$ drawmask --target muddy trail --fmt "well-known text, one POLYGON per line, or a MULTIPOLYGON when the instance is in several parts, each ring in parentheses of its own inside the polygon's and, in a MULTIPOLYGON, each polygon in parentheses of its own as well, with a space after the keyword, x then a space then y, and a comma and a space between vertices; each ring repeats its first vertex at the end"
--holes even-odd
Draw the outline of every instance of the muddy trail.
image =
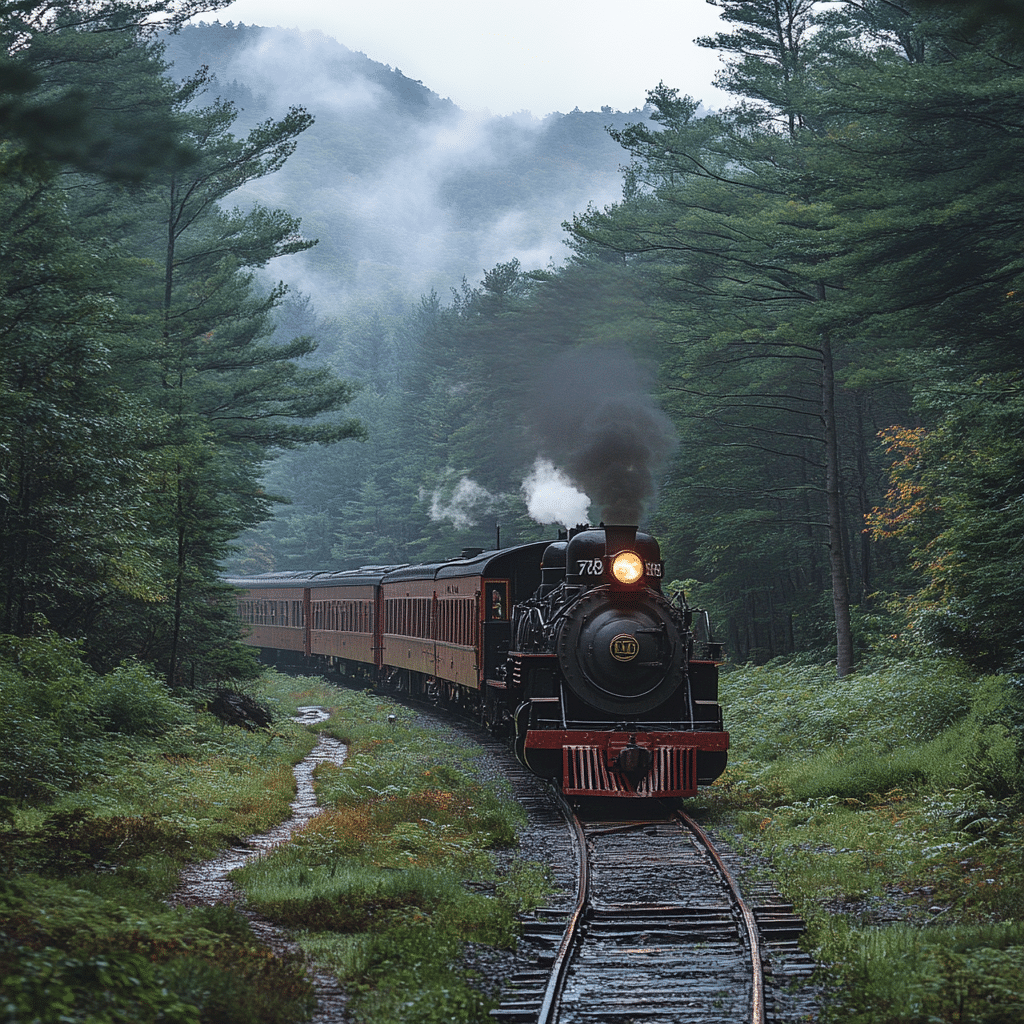
MULTIPOLYGON (((231 871, 268 852, 291 837, 293 833, 322 810, 317 804, 313 784, 313 773, 318 765, 325 762, 342 765, 347 753, 347 746, 335 739, 321 734, 314 750, 294 768, 297 787, 296 797, 290 805, 291 815, 287 820, 268 832, 247 838, 244 844, 224 851, 215 858, 187 866, 181 874, 178 887, 169 900, 173 905, 190 907, 221 903, 234 905, 248 920, 258 940, 279 954, 301 954, 299 947, 289 939, 283 930, 248 909, 242 894, 227 877, 231 871)), ((343 992, 332 975, 310 969, 308 973, 318 1000, 318 1007, 311 1024, 340 1024, 345 1020, 343 992)), ((294 720, 300 723, 314 725, 330 716, 327 708, 317 706, 300 708, 294 720)))

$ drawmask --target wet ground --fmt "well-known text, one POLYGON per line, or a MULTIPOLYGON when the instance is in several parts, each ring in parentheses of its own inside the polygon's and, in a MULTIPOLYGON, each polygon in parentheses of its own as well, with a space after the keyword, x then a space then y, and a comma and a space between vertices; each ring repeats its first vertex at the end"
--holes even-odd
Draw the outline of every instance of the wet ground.
MULTIPOLYGON (((247 839, 244 845, 225 850, 215 858, 186 867, 180 877, 179 886, 169 901, 177 906, 195 906, 219 903, 235 904, 249 921, 258 939, 280 954, 298 952, 298 947, 287 938, 284 931, 246 908, 243 895, 228 878, 230 872, 288 840, 296 830, 322 811, 317 804, 313 786, 313 774, 317 765, 326 762, 342 765, 348 748, 338 740, 321 734, 314 750, 294 768, 297 790, 289 819, 270 831, 247 839)), ((345 1019, 343 993, 332 975, 310 970, 310 977, 320 1003, 312 1024, 341 1024, 345 1019)), ((329 717, 328 709, 319 706, 299 708, 294 720, 304 724, 315 724, 329 717)))

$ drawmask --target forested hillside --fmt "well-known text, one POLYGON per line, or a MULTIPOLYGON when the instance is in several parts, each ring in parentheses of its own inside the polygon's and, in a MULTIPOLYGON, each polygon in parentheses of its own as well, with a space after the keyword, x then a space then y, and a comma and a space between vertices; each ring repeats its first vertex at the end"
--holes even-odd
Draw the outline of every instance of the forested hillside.
POLYGON ((279 272, 309 295, 322 313, 337 313, 354 301, 413 302, 433 289, 445 295, 467 275, 474 283, 485 267, 517 257, 526 267, 562 260, 565 249, 560 223, 590 202, 613 202, 621 192, 622 152, 604 128, 637 119, 641 112, 575 112, 536 118, 527 113, 498 117, 483 111, 463 111, 422 84, 321 34, 217 22, 191 25, 165 40, 176 77, 207 65, 214 79, 207 92, 235 102, 246 127, 301 103, 316 119, 282 172, 249 185, 240 195, 289 209, 320 242, 316 249, 281 262, 279 272))
MULTIPOLYGON (((953 650, 988 668, 1013 663, 1019 654, 1021 463, 1021 259, 1017 237, 1021 41, 1013 24, 968 22, 942 4, 774 4, 724 1, 725 30, 702 43, 725 58, 718 85, 736 98, 733 107, 711 115, 664 83, 652 89, 644 116, 617 118, 610 135, 627 165, 616 201, 580 206, 567 226, 568 258, 530 264, 511 247, 481 277, 425 297, 413 311, 379 301, 326 316, 318 298, 301 311, 335 366, 364 385, 357 406, 370 432, 368 444, 301 454, 272 468, 268 488, 293 500, 269 525, 246 537, 238 568, 261 569, 444 557, 465 544, 491 544, 498 522, 508 543, 537 536, 526 510, 538 457, 553 455, 534 431, 537 382, 561 372, 564 394, 590 393, 593 419, 614 400, 593 380, 559 370, 551 359, 577 347, 626 351, 651 372, 656 399, 675 422, 679 442, 644 521, 663 540, 673 573, 718 616, 734 657, 764 659, 797 651, 832 652, 844 674, 869 650, 953 650)), ((444 118, 451 110, 424 91, 422 109, 444 118)))
POLYGON ((83 635, 103 666, 134 652, 181 682, 229 629, 210 602, 221 567, 249 571, 417 560, 552 535, 554 521, 607 512, 566 439, 592 440, 609 420, 649 436, 651 479, 637 485, 643 523, 661 538, 674 577, 717 618, 734 658, 762 660, 799 651, 835 657, 841 674, 870 652, 951 650, 988 669, 1015 665, 1020 655, 1021 351, 1018 149, 1021 144, 1020 35, 996 17, 969 23, 943 4, 723 2, 723 33, 701 42, 725 58, 719 82, 735 103, 717 114, 655 82, 645 110, 502 118, 466 114, 422 84, 322 36, 216 23, 177 28, 196 5, 64 4, 53 19, 44 7, 4 6, 2 384, 3 629, 83 635), (667 413, 673 437, 645 429, 667 413))

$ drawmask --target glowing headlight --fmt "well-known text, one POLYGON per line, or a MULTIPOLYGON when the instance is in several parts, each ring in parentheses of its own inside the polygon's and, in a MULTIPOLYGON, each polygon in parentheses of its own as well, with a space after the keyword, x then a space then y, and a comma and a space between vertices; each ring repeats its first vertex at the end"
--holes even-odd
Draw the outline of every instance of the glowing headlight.
POLYGON ((634 584, 643 577, 643 561, 635 552, 623 551, 614 556, 611 566, 611 573, 617 581, 624 584, 634 584))

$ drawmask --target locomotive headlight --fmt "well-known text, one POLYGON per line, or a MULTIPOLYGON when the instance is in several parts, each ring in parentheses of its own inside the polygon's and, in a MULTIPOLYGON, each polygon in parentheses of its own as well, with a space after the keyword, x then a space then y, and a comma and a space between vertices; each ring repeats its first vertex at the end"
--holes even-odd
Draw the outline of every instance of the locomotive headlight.
POLYGON ((615 555, 611 564, 611 572, 615 579, 621 584, 633 584, 637 582, 643 577, 644 571, 643 560, 633 551, 624 551, 615 555))

